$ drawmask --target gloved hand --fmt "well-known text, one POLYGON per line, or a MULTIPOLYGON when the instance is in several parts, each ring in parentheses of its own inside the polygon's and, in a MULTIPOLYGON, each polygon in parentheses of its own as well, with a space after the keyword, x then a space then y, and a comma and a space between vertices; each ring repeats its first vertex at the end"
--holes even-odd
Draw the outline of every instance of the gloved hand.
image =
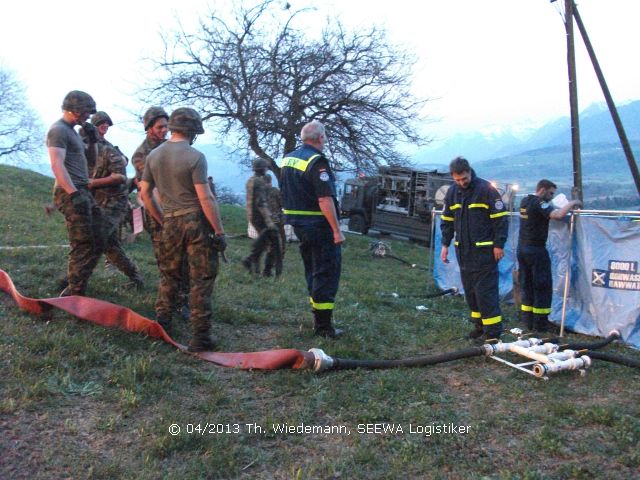
POLYGON ((226 236, 223 233, 222 235, 214 234, 212 237, 213 243, 213 247, 221 253, 222 253, 226 250, 227 246, 226 236))
POLYGON ((98 133, 96 128, 93 124, 89 122, 85 122, 82 126, 82 128, 84 132, 90 143, 94 143, 94 144, 98 142, 98 133))
POLYGON ((89 215, 89 207, 90 205, 88 199, 84 197, 84 195, 79 191, 77 190, 70 195, 70 200, 73 207, 75 213, 79 215, 83 215, 85 216, 89 215))

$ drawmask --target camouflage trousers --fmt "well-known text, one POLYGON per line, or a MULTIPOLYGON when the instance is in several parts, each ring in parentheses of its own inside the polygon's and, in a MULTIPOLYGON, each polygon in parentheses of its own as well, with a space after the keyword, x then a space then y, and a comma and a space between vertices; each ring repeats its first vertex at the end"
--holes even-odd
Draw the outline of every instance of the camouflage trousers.
POLYGON ((102 211, 86 188, 78 190, 80 196, 76 201, 74 206, 69 195, 60 187, 56 187, 54 191, 54 202, 59 211, 63 214, 71 249, 69 253, 67 274, 69 285, 70 295, 85 295, 89 278, 98 261, 101 254, 104 250, 104 238, 102 228, 102 211))
POLYGON ((105 255, 109 262, 130 278, 140 275, 135 264, 126 254, 123 249, 120 241, 119 228, 127 212, 127 202, 126 198, 112 197, 100 203, 103 210, 103 234, 106 240, 105 255))
POLYGON ((191 321, 194 338, 207 336, 211 326, 212 306, 211 297, 216 276, 218 272, 218 251, 214 248, 213 237, 213 230, 202 212, 194 212, 182 216, 165 218, 163 227, 159 261, 160 281, 157 300, 155 306, 157 319, 166 322, 170 322, 172 314, 179 300, 179 287, 182 279, 183 265, 186 259, 189 274, 191 321))
POLYGON ((157 263, 159 258, 160 252, 160 247, 162 235, 162 226, 156 222, 154 218, 144 208, 143 213, 143 227, 149 234, 152 244, 154 255, 157 263))
MULTIPOLYGON (((149 234, 152 244, 154 255, 159 269, 160 267, 160 263, 162 236, 163 227, 144 209, 143 212, 143 224, 144 228, 149 234)), ((182 272, 177 302, 176 306, 176 310, 180 310, 181 306, 188 306, 189 286, 188 271, 189 273, 189 266, 185 256, 185 259, 182 268, 182 272)))

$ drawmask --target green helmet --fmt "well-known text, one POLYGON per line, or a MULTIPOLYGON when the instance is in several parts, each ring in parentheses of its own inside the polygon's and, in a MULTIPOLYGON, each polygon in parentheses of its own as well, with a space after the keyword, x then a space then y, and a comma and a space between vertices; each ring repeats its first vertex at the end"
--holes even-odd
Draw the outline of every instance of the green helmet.
POLYGON ((66 95, 63 101, 62 110, 78 113, 86 112, 91 114, 96 113, 96 104, 93 98, 85 92, 77 90, 73 90, 66 95))
POLYGON ((201 117, 195 110, 187 107, 182 107, 173 111, 169 119, 168 126, 169 130, 183 132, 189 134, 200 134, 204 133, 201 117))
POLYGON ((106 112, 102 111, 98 111, 92 115, 90 120, 93 125, 97 127, 98 126, 103 123, 108 123, 109 126, 113 126, 113 123, 110 117, 106 112))
POLYGON ((252 162, 252 168, 254 172, 256 172, 260 171, 264 173, 268 168, 268 162, 260 157, 256 157, 252 162))
POLYGON ((169 119, 169 115, 166 112, 162 107, 150 107, 144 114, 143 119, 143 123, 145 131, 152 127, 157 119, 162 118, 169 119))

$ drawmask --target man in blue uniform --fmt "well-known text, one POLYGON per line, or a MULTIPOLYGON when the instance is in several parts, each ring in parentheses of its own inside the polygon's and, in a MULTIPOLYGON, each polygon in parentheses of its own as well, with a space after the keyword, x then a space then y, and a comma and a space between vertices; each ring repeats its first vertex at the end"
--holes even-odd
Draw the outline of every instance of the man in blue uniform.
POLYGON ((442 240, 441 260, 447 263, 449 245, 455 236, 456 256, 460 267, 461 277, 467 303, 471 311, 470 318, 475 328, 469 333, 469 338, 487 340, 499 338, 503 330, 502 317, 499 302, 498 271, 497 265, 504 255, 504 246, 508 233, 508 214, 498 191, 487 181, 476 176, 465 158, 457 157, 450 164, 450 172, 455 182, 447 191, 441 220, 442 240))
POLYGON ((551 201, 555 194, 557 186, 549 180, 543 179, 537 183, 535 194, 530 194, 521 200, 520 209, 520 227, 517 254, 522 303, 521 308, 521 320, 529 330, 536 330, 542 332, 552 330, 556 327, 548 321, 548 315, 551 311, 552 287, 551 264, 546 244, 550 219, 561 220, 571 209, 582 205, 579 200, 572 200, 560 209, 554 209, 551 201))
POLYGON ((328 160, 322 152, 326 141, 325 127, 319 121, 313 121, 302 127, 301 138, 303 145, 283 158, 281 166, 281 192, 285 222, 293 226, 296 235, 300 240, 300 250, 304 265, 307 286, 314 317, 314 333, 319 336, 335 338, 343 332, 332 325, 332 316, 341 270, 341 244, 346 240, 339 227, 338 207, 334 175, 330 168, 328 160))

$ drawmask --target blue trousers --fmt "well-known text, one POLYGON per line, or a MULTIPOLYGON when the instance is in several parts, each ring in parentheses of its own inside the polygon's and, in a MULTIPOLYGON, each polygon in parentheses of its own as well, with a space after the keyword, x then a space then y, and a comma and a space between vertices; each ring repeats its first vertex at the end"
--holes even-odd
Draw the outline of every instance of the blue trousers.
POLYGON ((300 242, 300 251, 303 261, 308 292, 313 310, 333 310, 335 299, 338 289, 341 270, 341 246, 334 244, 332 231, 327 222, 299 226, 294 226, 294 231, 300 242))

